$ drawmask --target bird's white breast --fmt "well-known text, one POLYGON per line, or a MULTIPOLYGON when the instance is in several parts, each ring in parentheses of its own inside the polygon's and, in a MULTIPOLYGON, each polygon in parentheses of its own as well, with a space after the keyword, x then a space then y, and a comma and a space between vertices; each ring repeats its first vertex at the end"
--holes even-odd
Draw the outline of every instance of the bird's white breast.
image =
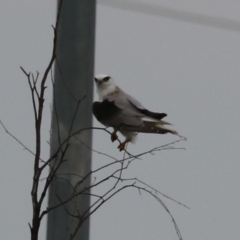
POLYGON ((116 91, 116 86, 112 84, 111 85, 105 86, 99 86, 97 90, 99 97, 100 101, 101 100, 107 97, 107 95, 108 95, 116 91))

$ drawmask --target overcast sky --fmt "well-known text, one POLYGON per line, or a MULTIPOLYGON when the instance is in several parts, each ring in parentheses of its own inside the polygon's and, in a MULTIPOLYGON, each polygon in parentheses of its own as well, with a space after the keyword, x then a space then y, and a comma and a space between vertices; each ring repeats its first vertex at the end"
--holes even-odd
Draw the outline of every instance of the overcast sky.
MULTIPOLYGON (((239 125, 240 113, 240 68, 239 64, 240 48, 240 32, 222 28, 218 28, 179 20, 118 9, 103 5, 97 5, 97 14, 95 74, 106 73, 112 76, 117 84, 153 111, 166 112, 169 116, 165 119, 174 124, 174 128, 182 135, 187 137, 189 141, 174 145, 187 149, 160 152, 135 162, 128 171, 127 175, 139 178, 169 196, 189 206, 190 210, 163 198, 162 199, 168 207, 178 223, 183 239, 206 240, 238 240, 240 233, 240 182, 239 178, 240 166, 240 129, 239 125)), ((0 60, 1 69, 0 74, 0 118, 9 130, 30 148, 34 149, 34 135, 33 114, 27 81, 18 66, 22 66, 28 71, 38 71, 42 74, 50 58, 53 37, 51 25, 54 24, 56 5, 55 1, 24 0, 17 2, 2 0, 0 6, 1 55, 0 60)), ((118 239, 130 240, 135 239, 142 240, 177 239, 174 227, 168 214, 156 201, 144 194, 140 195, 137 191, 129 190, 123 192, 103 206, 91 219, 91 240, 103 239, 107 240, 118 239)), ((31 219, 31 203, 30 194, 32 175, 32 157, 0 128, 1 167, 0 172, 0 239, 30 239, 28 223, 31 219)), ((141 2, 183 11, 240 22, 240 2, 236 0, 204 0, 200 1, 154 0, 141 2)), ((139 134, 136 144, 128 146, 129 151, 135 154, 175 140, 175 136, 166 136, 139 134)), ((103 132, 93 132, 93 148, 121 158, 122 154, 117 151, 117 143, 111 143, 108 135, 103 132)), ((50 87, 47 91, 45 118, 43 126, 44 140, 49 141, 51 91, 50 87)), ((93 169, 105 162, 104 157, 93 154, 93 169)), ((47 158, 49 154, 47 142, 43 149, 43 157, 47 158)), ((40 230, 41 239, 45 238, 45 225, 40 230)), ((102 125, 94 120, 95 127, 102 125)))

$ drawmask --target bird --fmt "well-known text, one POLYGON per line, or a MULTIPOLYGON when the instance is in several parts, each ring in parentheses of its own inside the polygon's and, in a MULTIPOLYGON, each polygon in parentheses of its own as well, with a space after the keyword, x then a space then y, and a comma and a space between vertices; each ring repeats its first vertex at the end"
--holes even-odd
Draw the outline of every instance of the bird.
POLYGON ((92 111, 97 120, 102 124, 107 127, 112 127, 113 131, 111 134, 111 141, 113 142, 118 139, 117 132, 119 131, 125 138, 125 140, 119 144, 118 149, 121 151, 125 149, 127 143, 131 142, 134 143, 136 138, 137 133, 147 133, 164 134, 169 133, 173 134, 178 135, 177 131, 170 129, 164 125, 172 125, 168 122, 161 120, 168 115, 164 113, 153 112, 147 109, 137 100, 130 95, 123 91, 120 87, 116 85, 112 77, 106 74, 100 74, 94 77, 97 90, 99 97, 99 101, 94 102, 92 106, 92 111))

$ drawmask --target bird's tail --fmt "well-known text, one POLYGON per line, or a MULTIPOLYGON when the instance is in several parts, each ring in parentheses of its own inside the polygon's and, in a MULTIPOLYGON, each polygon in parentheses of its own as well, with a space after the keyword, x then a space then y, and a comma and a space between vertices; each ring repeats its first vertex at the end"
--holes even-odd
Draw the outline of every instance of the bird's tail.
POLYGON ((148 133, 163 134, 169 133, 177 135, 179 134, 176 131, 164 126, 165 125, 172 125, 164 121, 161 120, 156 122, 147 121, 143 121, 143 124, 139 126, 135 126, 131 125, 122 124, 120 129, 123 129, 128 131, 144 133, 148 133))
POLYGON ((162 121, 154 122, 145 121, 144 120, 143 125, 141 128, 141 132, 149 133, 164 134, 169 133, 173 134, 178 135, 177 131, 174 130, 163 125, 172 125, 166 122, 161 120, 162 121))

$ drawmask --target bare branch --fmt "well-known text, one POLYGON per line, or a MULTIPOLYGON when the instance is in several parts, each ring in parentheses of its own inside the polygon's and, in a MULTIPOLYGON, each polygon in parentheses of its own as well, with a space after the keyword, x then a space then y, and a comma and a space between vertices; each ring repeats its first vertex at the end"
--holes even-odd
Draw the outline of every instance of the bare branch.
MULTIPOLYGON (((35 153, 31 150, 24 144, 23 144, 21 140, 20 140, 11 133, 10 133, 1 120, 0 119, 0 123, 4 129, 6 133, 10 136, 24 148, 24 150, 26 150, 34 156, 35 156, 35 153)), ((42 161, 43 161, 41 158, 39 159, 42 161)))
POLYGON ((24 68, 20 66, 20 68, 27 77, 27 78, 31 76, 29 75, 32 73, 27 73, 24 69, 24 68))

